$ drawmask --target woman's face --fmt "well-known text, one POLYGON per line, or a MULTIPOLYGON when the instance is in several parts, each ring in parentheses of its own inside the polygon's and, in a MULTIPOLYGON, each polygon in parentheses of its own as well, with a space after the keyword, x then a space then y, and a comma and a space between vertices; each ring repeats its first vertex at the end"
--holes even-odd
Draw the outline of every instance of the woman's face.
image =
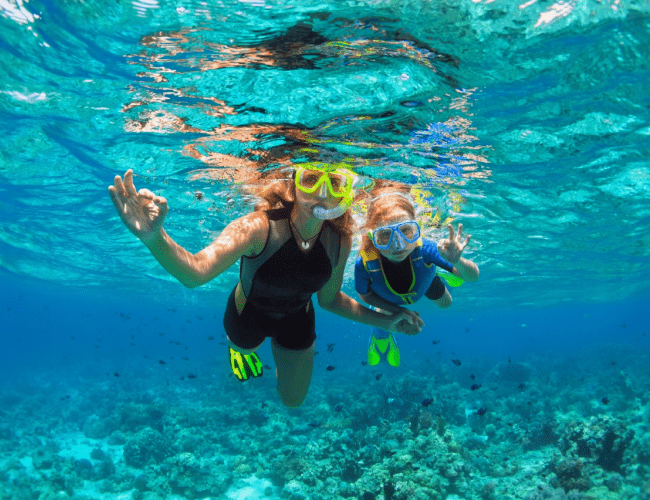
MULTIPOLYGON (((417 241, 413 243, 409 243, 398 234, 394 234, 391 245, 388 249, 377 249, 382 256, 393 262, 400 262, 407 258, 417 246, 417 241)), ((395 209, 390 212, 390 214, 380 220, 376 226, 372 228, 373 231, 379 228, 412 220, 411 215, 406 211, 399 209, 395 209)))
POLYGON ((327 210, 333 208, 341 201, 341 197, 334 197, 329 191, 326 185, 322 184, 319 189, 312 193, 306 193, 297 188, 295 191, 295 199, 296 203, 302 211, 310 217, 314 217, 313 212, 314 207, 320 206, 327 210))

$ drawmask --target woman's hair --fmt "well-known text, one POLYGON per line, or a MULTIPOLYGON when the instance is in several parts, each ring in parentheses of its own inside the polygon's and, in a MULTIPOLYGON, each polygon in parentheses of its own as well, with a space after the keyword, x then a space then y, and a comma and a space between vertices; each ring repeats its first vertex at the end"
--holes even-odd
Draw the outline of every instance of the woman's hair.
MULTIPOLYGON (((251 191, 254 193, 258 200, 254 207, 254 211, 263 211, 277 208, 281 208, 295 202, 296 196, 296 189, 291 170, 284 169, 263 173, 258 185, 250 186, 251 191)), ((330 220, 324 221, 324 224, 329 226, 337 233, 351 238, 357 228, 349 208, 344 214, 337 218, 330 220)))
MULTIPOLYGON (((395 211, 402 211, 408 213, 412 219, 416 219, 416 214, 414 205, 410 197, 411 186, 382 180, 378 180, 375 184, 374 189, 370 192, 366 220, 364 225, 364 229, 369 230, 382 225, 383 221, 392 216, 395 211)), ((373 249, 374 245, 366 233, 362 235, 361 250, 367 252, 373 249)))

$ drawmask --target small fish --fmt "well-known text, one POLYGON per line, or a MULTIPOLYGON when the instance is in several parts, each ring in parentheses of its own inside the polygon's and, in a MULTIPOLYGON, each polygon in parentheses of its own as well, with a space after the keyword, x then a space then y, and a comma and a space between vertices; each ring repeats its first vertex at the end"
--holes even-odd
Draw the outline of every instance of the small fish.
POLYGON ((131 338, 132 341, 134 339, 134 335, 132 333, 131 338))
POLYGON ((366 366, 368 364, 367 361, 363 360, 361 362, 362 366, 366 366))
POLYGON ((267 364, 266 364, 262 366, 264 367, 263 368, 267 370, 271 370, 271 366, 267 364))
POLYGON ((519 388, 517 389, 524 390, 525 386, 525 384, 524 383, 520 383, 517 387, 519 388))
POLYGON ((342 403, 338 403, 334 408, 334 411, 339 412, 344 408, 344 405, 342 403))
POLYGON ((194 374, 191 373, 187 375, 187 378, 192 379, 197 378, 197 376, 198 375, 194 374))
POLYGON ((75 340, 75 337, 73 336, 70 337, 71 340, 75 340))
POLYGON ((118 372, 114 372, 113 376, 114 375, 116 377, 120 377, 120 374, 118 372))
POLYGON ((183 377, 182 375, 180 378, 181 381, 185 379, 184 375, 183 377))
POLYGON ((465 328, 465 331, 466 333, 470 331, 470 328, 465 328))
POLYGON ((261 404, 261 408, 265 408, 268 407, 268 403, 266 402, 262 402, 261 404))
POLYGON ((476 410, 476 414, 480 416, 484 416, 487 411, 487 409, 483 407, 484 408, 478 408, 480 409, 476 410))
POLYGON ((162 337, 163 336, 167 333, 163 332, 159 332, 158 335, 162 337))
POLYGON ((168 364, 165 362, 167 361, 165 361, 161 359, 162 360, 158 360, 158 363, 162 365, 168 364))
POLYGON ((189 360, 189 357, 185 356, 181 358, 184 360, 187 361, 189 360))
POLYGON ((461 365, 461 361, 458 359, 453 359, 451 360, 454 365, 459 366, 461 365))
POLYGON ((434 345, 436 345, 440 343, 440 340, 433 340, 432 343, 434 345))
POLYGON ((473 391, 477 390, 481 388, 481 384, 474 384, 471 386, 471 390, 473 391))
POLYGON ((606 397, 603 397, 601 400, 603 404, 607 405, 608 404, 610 400, 606 397))
POLYGON ((71 398, 71 396, 70 395, 66 395, 60 398, 61 401, 66 400, 71 398))
POLYGON ((378 374, 378 376, 377 374, 375 378, 378 382, 382 377, 382 374, 378 374))
POLYGON ((471 373, 473 374, 469 374, 471 375, 469 376, 471 380, 475 380, 476 376, 475 378, 475 374, 471 373))
POLYGON ((511 356, 509 356, 508 359, 508 363, 509 363, 513 362, 511 360, 511 356))
POLYGON ((215 337, 213 336, 209 336, 208 335, 207 340, 211 341, 215 339, 215 337))
POLYGON ((335 370, 335 366, 331 365, 328 365, 326 368, 327 371, 331 371, 335 370))
POLYGON ((321 423, 316 421, 312 421, 307 424, 311 427, 316 428, 321 426, 321 423))
POLYGON ((427 398, 423 400, 421 404, 422 404, 422 406, 426 407, 430 406, 433 402, 433 399, 431 398, 427 398))
POLYGON ((327 345, 327 352, 331 353, 332 352, 335 345, 335 343, 330 343, 328 344, 327 345))

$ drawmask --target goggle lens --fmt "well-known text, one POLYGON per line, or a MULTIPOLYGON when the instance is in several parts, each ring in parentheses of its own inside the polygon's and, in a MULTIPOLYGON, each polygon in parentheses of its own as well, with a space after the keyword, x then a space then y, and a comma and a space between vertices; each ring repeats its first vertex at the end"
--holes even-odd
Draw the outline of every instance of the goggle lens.
POLYGON ((383 249, 387 249, 394 243, 395 239, 401 236, 410 244, 416 242, 420 236, 420 229, 419 224, 415 221, 409 221, 376 229, 372 234, 373 242, 377 248, 383 249), (395 234, 397 231, 398 235, 395 234))
POLYGON ((352 186, 352 181, 351 177, 335 172, 326 172, 315 170, 305 169, 300 171, 296 179, 299 188, 308 193, 316 191, 323 183, 327 183, 331 193, 334 196, 344 196, 349 192, 352 186))

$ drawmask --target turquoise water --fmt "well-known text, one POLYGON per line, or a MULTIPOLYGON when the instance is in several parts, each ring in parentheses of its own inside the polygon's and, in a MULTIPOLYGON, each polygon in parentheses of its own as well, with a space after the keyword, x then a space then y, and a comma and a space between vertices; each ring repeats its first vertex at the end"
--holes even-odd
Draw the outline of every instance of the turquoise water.
MULTIPOLYGON (((418 499, 650 498, 650 432, 648 311, 650 286, 650 97, 650 9, 646 1, 487 2, 358 1, 62 2, 0 0, 0 374, 0 499, 54 498, 159 500, 163 498, 418 499), (443 311, 423 302, 416 305, 428 325, 420 336, 400 338, 402 367, 363 366, 369 329, 317 310, 317 360, 309 396, 300 410, 283 409, 275 393, 273 371, 244 385, 230 378, 221 322, 225 297, 237 281, 237 266, 200 289, 188 290, 167 275, 120 223, 106 191, 114 176, 132 167, 137 188, 145 186, 170 200, 165 229, 185 248, 198 252, 231 220, 251 210, 239 189, 253 173, 306 160, 344 162, 366 179, 387 178, 413 184, 423 195, 428 237, 444 237, 440 222, 463 223, 473 240, 466 254, 481 267, 481 280, 453 290, 454 307, 443 311)), ((343 289, 354 297, 351 259, 343 289)), ((273 364, 267 344, 260 358, 273 364)))

